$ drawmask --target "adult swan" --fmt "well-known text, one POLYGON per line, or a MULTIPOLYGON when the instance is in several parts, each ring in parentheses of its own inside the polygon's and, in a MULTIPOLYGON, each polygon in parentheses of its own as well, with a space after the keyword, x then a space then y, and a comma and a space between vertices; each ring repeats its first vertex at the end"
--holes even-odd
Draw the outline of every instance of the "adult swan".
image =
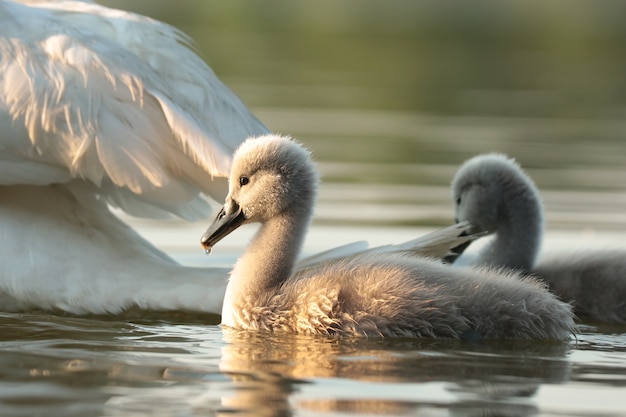
POLYGON ((189 39, 172 27, 149 18, 84 2, 23 2, 0 0, 0 239, 0 311, 20 311, 34 308, 75 313, 118 313, 132 307, 156 310, 187 309, 219 313, 225 287, 226 270, 189 268, 179 265, 152 246, 110 212, 108 205, 118 207, 133 215, 148 217, 179 216, 186 219, 199 219, 211 210, 202 195, 221 200, 225 194, 227 175, 233 149, 248 136, 268 131, 189 47, 189 39))
POLYGON ((228 284, 222 312, 222 324, 235 328, 331 335, 463 338, 567 339, 572 332, 573 322, 570 306, 561 302, 533 279, 520 277, 513 274, 502 275, 490 270, 451 268, 426 258, 396 253, 367 252, 355 257, 322 262, 294 274, 294 266, 312 216, 319 177, 308 152, 289 138, 272 135, 247 140, 235 152, 229 180, 229 193, 222 209, 200 241, 208 251, 222 238, 244 223, 261 222, 261 227, 232 271, 228 284))

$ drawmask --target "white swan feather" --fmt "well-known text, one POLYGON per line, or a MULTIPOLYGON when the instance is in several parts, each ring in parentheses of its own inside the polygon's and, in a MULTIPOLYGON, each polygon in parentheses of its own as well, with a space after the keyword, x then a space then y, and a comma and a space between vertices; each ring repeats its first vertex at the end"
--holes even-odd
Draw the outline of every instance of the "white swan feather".
POLYGON ((208 207, 199 194, 204 193, 216 199, 223 198, 226 181, 206 179, 227 176, 231 155, 236 146, 249 135, 265 133, 267 129, 251 114, 238 97, 227 88, 193 49, 191 41, 175 28, 144 16, 78 1, 23 3, 3 0, 0 7, 0 185, 65 183, 77 178, 89 182, 110 202, 135 215, 147 216, 144 207, 151 206, 150 216, 171 213, 196 220, 206 214, 208 207))

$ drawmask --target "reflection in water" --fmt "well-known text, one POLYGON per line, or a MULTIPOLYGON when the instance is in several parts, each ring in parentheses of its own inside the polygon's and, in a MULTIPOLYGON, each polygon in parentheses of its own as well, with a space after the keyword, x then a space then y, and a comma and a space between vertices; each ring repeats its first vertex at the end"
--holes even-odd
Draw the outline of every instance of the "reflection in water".
POLYGON ((295 408, 318 412, 344 412, 400 415, 420 409, 445 407, 461 411, 463 415, 532 415, 538 411, 532 400, 539 386, 546 383, 560 383, 568 379, 570 371, 565 355, 569 345, 536 342, 473 344, 456 341, 409 340, 349 340, 224 330, 224 338, 227 343, 222 349, 221 371, 233 376, 235 387, 233 393, 222 400, 223 407, 230 411, 257 413, 264 415, 289 415, 295 408), (337 386, 336 396, 319 395, 316 385, 322 382, 337 386), (391 383, 398 388, 397 392, 385 391, 384 385, 391 383))
MULTIPOLYGON (((2 331, 0 335, 0 370, 2 377, 0 384, 0 415, 53 415, 59 411, 66 412, 68 416, 87 416, 100 414, 104 404, 112 395, 95 388, 106 382, 111 363, 105 359, 94 359, 98 355, 89 352, 99 350, 100 341, 110 339, 112 327, 105 324, 86 327, 85 320, 33 315, 0 314, 0 324, 2 331), (80 337, 76 337, 78 328, 81 328, 80 337)), ((115 326, 123 333, 125 329, 115 326)))
POLYGON ((552 394, 573 389, 596 388, 580 399, 592 407, 594 399, 610 396, 615 399, 602 405, 609 410, 620 410, 620 397, 611 390, 626 387, 626 349, 621 343, 625 327, 606 328, 600 334, 591 326, 583 327, 577 341, 570 344, 505 341, 473 344, 459 341, 399 339, 354 340, 222 330, 218 326, 198 324, 193 316, 188 323, 180 317, 175 321, 126 322, 113 318, 106 319, 61 317, 44 314, 0 314, 0 415, 107 416, 149 415, 154 416, 258 415, 273 416, 336 414, 504 416, 526 416, 544 412, 546 403, 558 412, 569 405, 552 394))

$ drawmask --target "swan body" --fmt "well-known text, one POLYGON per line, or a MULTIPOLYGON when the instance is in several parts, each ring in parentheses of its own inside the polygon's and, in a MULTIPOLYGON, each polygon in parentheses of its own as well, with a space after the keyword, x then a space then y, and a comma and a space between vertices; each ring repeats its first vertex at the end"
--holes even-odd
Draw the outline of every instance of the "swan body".
POLYGON ((399 252, 363 252, 352 257, 329 260, 295 272, 294 266, 312 215, 318 181, 317 171, 307 151, 291 139, 272 134, 246 140, 235 152, 229 180, 229 192, 222 209, 200 241, 209 250, 222 238, 243 223, 260 222, 261 227, 232 271, 227 287, 222 313, 222 324, 235 328, 331 335, 472 338, 567 339, 572 332, 573 324, 570 306, 559 301, 534 279, 488 270, 450 268, 432 259, 399 252))
POLYGON ((534 183, 515 161, 502 154, 483 154, 470 159, 459 168, 452 182, 452 192, 455 203, 455 213, 457 221, 472 222, 474 232, 481 232, 495 235, 494 239, 481 250, 473 264, 510 268, 526 273, 531 273, 543 280, 558 297, 573 304, 575 313, 579 316, 606 322, 626 322, 626 264, 624 251, 581 251, 557 254, 546 257, 539 257, 544 228, 543 211, 540 194, 534 183))
POLYGON ((80 314, 118 313, 134 307, 158 310, 184 309, 220 313, 227 272, 220 268, 190 268, 181 266, 148 243, 111 213, 108 206, 115 206, 134 216, 158 218, 173 216, 197 220, 210 211, 209 200, 222 200, 226 192, 228 171, 233 150, 248 136, 268 131, 192 49, 190 40, 176 29, 146 17, 81 1, 1 1, 0 6, 0 235, 4 244, 0 253, 0 311, 44 309, 80 314))
POLYGON ((181 266, 141 237, 109 211, 108 207, 94 196, 85 195, 80 201, 65 185, 35 186, 0 186, 0 215, 3 244, 0 268, 0 310, 15 312, 37 309, 83 315, 88 314, 120 314, 132 311, 188 311, 220 314, 228 268, 194 268, 181 266))
POLYGON ((537 264, 533 270, 533 274, 547 283, 551 291, 561 299, 571 303, 577 316, 584 318, 607 323, 626 323, 626 254, 623 250, 611 249, 613 250, 574 251, 563 254, 554 254, 550 256, 541 256, 537 264))

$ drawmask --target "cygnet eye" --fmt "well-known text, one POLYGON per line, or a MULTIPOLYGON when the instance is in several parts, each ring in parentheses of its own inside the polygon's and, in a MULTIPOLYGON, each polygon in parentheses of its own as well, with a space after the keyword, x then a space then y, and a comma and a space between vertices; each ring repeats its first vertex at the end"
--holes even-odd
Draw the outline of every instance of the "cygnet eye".
POLYGON ((456 198, 456 204, 459 205, 461 204, 461 198, 460 196, 456 198))
POLYGON ((243 177, 240 177, 239 182, 240 186, 244 186, 248 184, 249 182, 249 178, 245 176, 241 176, 243 177))

